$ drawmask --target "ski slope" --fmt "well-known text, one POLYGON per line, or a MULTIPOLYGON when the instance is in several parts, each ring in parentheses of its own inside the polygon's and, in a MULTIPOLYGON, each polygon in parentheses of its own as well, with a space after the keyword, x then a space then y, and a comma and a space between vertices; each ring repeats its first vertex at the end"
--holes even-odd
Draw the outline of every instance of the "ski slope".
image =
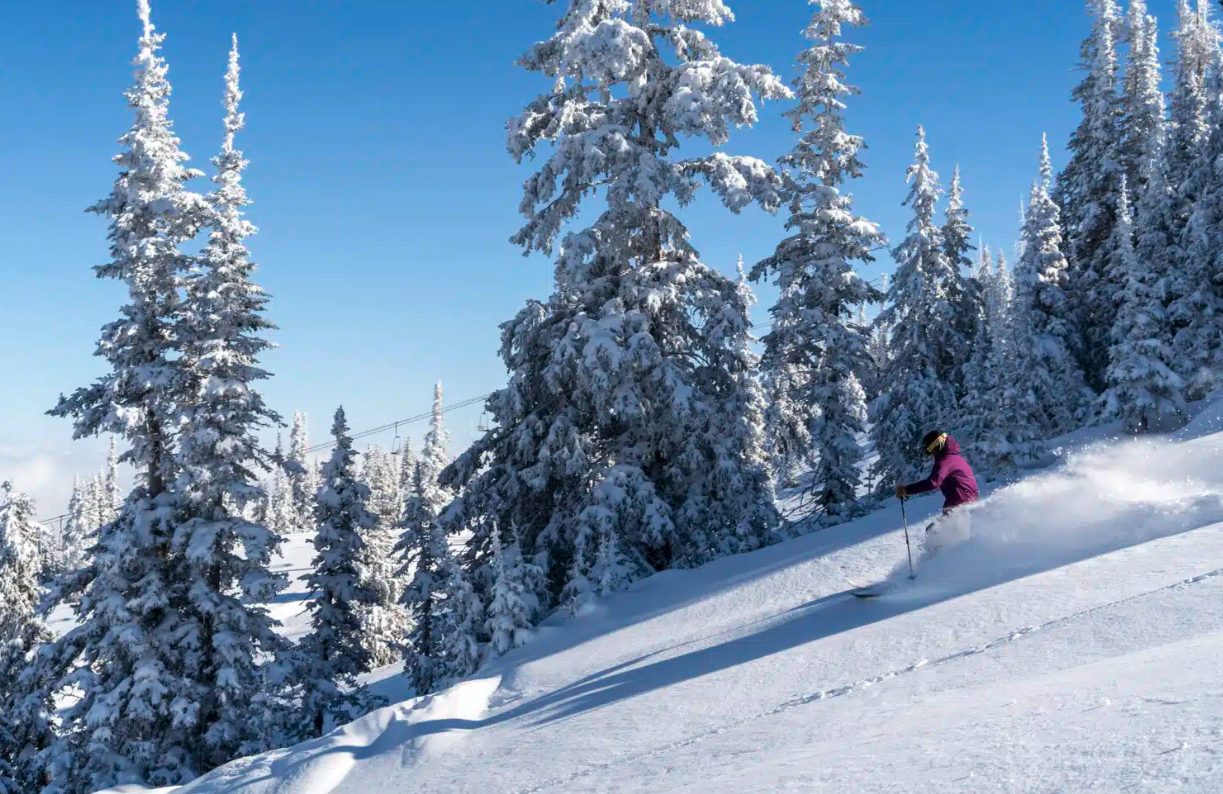
MULTIPOLYGON (((1223 413, 1215 404, 1173 439, 1098 442, 1067 457, 1058 467, 995 490, 971 512, 972 537, 921 565, 918 582, 908 584, 899 511, 892 508, 848 525, 690 571, 660 574, 578 616, 555 616, 540 628, 535 643, 486 665, 476 677, 443 693, 385 708, 314 742, 233 763, 177 790, 175 794, 317 794, 653 792, 912 792, 1223 791, 1223 413), (879 599, 861 602, 849 594, 850 583, 897 577, 898 589, 879 599)), ((392 697, 405 691, 401 677, 387 670, 374 686, 392 697)), ((916 530, 940 505, 927 499, 909 506, 916 530)))

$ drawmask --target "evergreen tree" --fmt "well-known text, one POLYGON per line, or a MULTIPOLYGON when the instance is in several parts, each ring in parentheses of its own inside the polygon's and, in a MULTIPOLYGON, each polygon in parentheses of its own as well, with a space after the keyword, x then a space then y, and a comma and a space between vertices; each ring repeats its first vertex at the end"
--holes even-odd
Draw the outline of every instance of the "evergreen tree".
POLYGON ((1013 336, 1012 343, 1021 347, 1014 354, 1029 367, 1028 381, 1041 408, 1036 430, 1046 438, 1067 432, 1077 426, 1086 402, 1082 375, 1073 354, 1076 337, 1069 321, 1070 305, 1066 292, 1069 285, 1069 265, 1064 255, 1059 208, 1049 194, 1052 183, 1052 167, 1046 139, 1042 144, 1039 181, 1034 184, 1026 209, 1021 236, 1023 247, 1015 275, 1015 306, 1011 318, 1021 336, 1013 336))
POLYGON ((904 204, 912 208, 914 216, 908 225, 908 236, 892 253, 898 265, 880 320, 891 332, 890 359, 882 376, 889 389, 875 404, 873 435, 879 458, 871 472, 882 490, 916 479, 925 462, 919 444, 924 433, 936 427, 953 431, 957 421, 956 366, 966 343, 957 330, 956 308, 951 301, 950 285, 959 279, 944 252, 941 230, 934 222, 935 208, 940 192, 937 173, 931 170, 924 130, 919 127, 915 163, 907 170, 911 190, 904 204))
POLYGON ((417 694, 431 693, 443 673, 441 643, 444 632, 441 623, 440 599, 445 578, 454 566, 446 537, 437 520, 438 486, 425 478, 423 461, 417 460, 413 467, 413 477, 405 499, 400 527, 402 535, 395 549, 401 561, 399 576, 407 582, 400 599, 412 622, 404 642, 405 673, 412 682, 417 694))
POLYGON ((867 24, 860 8, 850 3, 817 1, 815 15, 804 34, 815 43, 798 57, 803 70, 794 83, 798 104, 785 114, 800 137, 793 150, 780 160, 785 179, 784 195, 791 214, 786 227, 794 233, 781 242, 772 256, 753 267, 752 279, 773 278, 781 295, 771 312, 774 327, 764 338, 763 374, 771 393, 768 433, 771 447, 782 456, 787 475, 794 464, 813 469, 809 488, 822 522, 833 523, 854 515, 861 475, 859 464, 863 456, 859 439, 866 431, 866 397, 858 376, 871 370, 865 330, 852 319, 855 307, 883 297, 855 273, 854 262, 873 262, 872 252, 886 243, 876 224, 854 214, 851 196, 841 194, 840 185, 863 174, 858 152, 865 146, 861 138, 846 133, 842 114, 845 99, 858 91, 842 82, 849 57, 862 49, 838 40, 843 27, 867 24))
MULTIPOLYGON (((1191 296, 1197 289, 1195 268, 1189 258, 1187 227, 1191 210, 1204 186, 1203 179, 1211 170, 1202 168, 1201 154, 1209 131, 1209 103, 1207 95, 1207 76, 1219 46, 1219 35, 1209 16, 1210 2, 1202 0, 1194 8, 1188 0, 1178 0, 1178 29, 1173 35, 1176 47, 1166 147, 1157 161, 1163 181, 1141 195, 1138 205, 1137 254, 1141 262, 1160 274, 1167 321, 1174 339, 1193 319, 1197 309, 1191 296)), ((1186 356, 1178 369, 1178 374, 1193 379, 1198 368, 1186 356)))
POLYGON ((266 525, 270 531, 279 536, 283 536, 298 531, 296 511, 292 496, 292 488, 289 482, 289 476, 286 470, 281 436, 278 432, 275 451, 272 458, 275 463, 266 496, 266 525))
POLYGON ((1220 251, 1223 239, 1223 128, 1223 52, 1216 47, 1215 62, 1207 78, 1209 132, 1201 142, 1196 168, 1187 180, 1184 194, 1193 196, 1190 214, 1182 236, 1184 255, 1171 279, 1173 296, 1170 308, 1175 333, 1174 344, 1180 374, 1186 382, 1189 399, 1201 399, 1219 387, 1223 364, 1223 255, 1220 251))
POLYGON ((118 468, 119 460, 116 437, 111 435, 105 467, 101 478, 104 495, 102 500, 103 510, 99 524, 109 523, 115 519, 122 504, 122 495, 119 490, 118 479, 118 468))
MULTIPOLYGON (((1029 371, 1036 368, 1037 345, 1012 275, 1007 266, 1005 256, 999 253, 996 269, 988 281, 987 316, 989 347, 984 353, 985 361, 980 373, 981 380, 975 383, 968 399, 966 424, 974 461, 986 470, 1001 471, 1038 461, 1046 452, 1043 440, 1048 434, 1045 418, 1045 408, 1036 392, 1029 371)), ((1030 290, 1024 293, 1029 297, 1033 294, 1030 290)))
POLYGON ((1173 34, 1177 50, 1174 66, 1174 83, 1169 102, 1170 114, 1169 134, 1170 144, 1166 152, 1168 183, 1178 195, 1177 222, 1175 228, 1181 231, 1188 218, 1188 206, 1194 200, 1190 190, 1191 174, 1196 168, 1200 147, 1209 130, 1209 101, 1207 95, 1206 79, 1219 45, 1219 34, 1209 16, 1209 0, 1199 0, 1195 9, 1188 0, 1178 0, 1178 30, 1173 34))
POLYGON ((1129 44, 1124 75, 1122 102, 1122 139, 1120 149, 1121 164, 1131 192, 1127 198, 1132 206, 1145 191, 1150 181, 1152 168, 1158 161, 1151 156, 1162 151, 1166 120, 1166 108, 1161 86, 1162 77, 1159 56, 1157 19, 1147 14, 1146 0, 1131 0, 1126 28, 1126 38, 1129 44))
POLYGON ((1140 433, 1183 424, 1186 414, 1182 380, 1172 371, 1173 354, 1166 336, 1167 327, 1163 320, 1163 307, 1157 291, 1159 279, 1138 260, 1132 244, 1133 224, 1128 202, 1123 194, 1114 242, 1115 264, 1111 277, 1125 282, 1124 299, 1115 330, 1109 373, 1110 389, 1100 398, 1103 417, 1121 419, 1129 430, 1140 433))
POLYGON ((37 756, 51 741, 50 708, 44 699, 31 695, 23 678, 33 655, 52 636, 39 615, 42 593, 38 540, 43 531, 35 519, 34 503, 27 496, 13 490, 10 482, 0 483, 0 715, 0 794, 19 794, 39 787, 37 756))
POLYGON ((668 196, 686 205, 705 184, 734 212, 755 201, 772 210, 780 204, 781 181, 767 163, 718 151, 684 160, 675 155, 681 138, 702 138, 720 148, 732 127, 756 122, 755 95, 778 99, 790 93, 766 67, 741 65, 723 56, 701 29, 731 21, 721 1, 595 3, 571 0, 552 38, 533 47, 520 61, 528 71, 541 73, 554 86, 509 123, 509 149, 517 161, 546 148, 548 159, 526 183, 521 208, 528 222, 512 240, 527 252, 552 253, 563 226, 577 216, 596 183, 608 203, 589 227, 563 235, 555 270, 555 293, 546 303, 533 301, 503 328, 502 357, 512 374, 508 385, 487 404, 496 425, 446 475, 464 493, 443 518, 449 530, 472 529, 466 560, 478 595, 488 593, 493 532, 518 531, 524 554, 549 573, 542 608, 555 606, 575 573, 574 560, 596 561, 600 526, 609 522, 635 577, 666 567, 698 564, 721 554, 750 550, 770 542, 777 520, 762 445, 762 399, 754 378, 755 357, 750 348, 747 287, 701 263, 680 219, 666 208, 668 196))
POLYGON ((1002 298, 1001 276, 993 271, 993 263, 988 246, 982 246, 977 267, 972 279, 974 288, 983 298, 982 313, 978 315, 971 355, 964 369, 965 394, 961 401, 962 424, 965 434, 965 445, 973 454, 974 463, 982 458, 975 453, 985 451, 988 445, 985 437, 997 407, 996 402, 1001 394, 1002 365, 1000 356, 1005 342, 1003 337, 1005 320, 1001 312, 1008 307, 1002 298))
POLYGON ((972 272, 973 264, 970 254, 975 248, 970 241, 974 230, 968 221, 969 213, 964 204, 960 169, 957 164, 948 193, 948 202, 945 212, 945 222, 941 230, 944 254, 952 267, 952 273, 947 284, 948 299, 951 303, 954 314, 956 332, 965 342, 954 365, 953 380, 960 394, 964 392, 964 379, 963 368, 967 363, 978 321, 982 312, 983 296, 976 291, 974 282, 964 274, 972 272))
POLYGON ((376 595, 361 582, 359 562, 366 549, 363 536, 373 528, 377 519, 368 511, 369 489, 357 480, 355 468, 356 458, 343 408, 336 411, 332 432, 336 446, 323 471, 323 483, 317 497, 316 516, 317 533, 312 541, 316 552, 306 583, 314 595, 309 604, 312 630, 299 644, 302 659, 300 673, 303 713, 315 736, 321 735, 327 725, 353 720, 371 705, 368 695, 356 687, 356 676, 371 668, 371 656, 362 642, 360 611, 376 603, 376 595))
POLYGON ((239 57, 235 35, 225 78, 225 135, 220 154, 214 158, 216 190, 209 196, 211 234, 186 285, 177 330, 184 406, 180 409, 176 524, 171 546, 180 636, 181 676, 176 698, 190 706, 176 717, 176 726, 187 732, 183 747, 201 772, 265 748, 259 703, 265 693, 260 661, 281 654, 287 646, 274 630, 279 625, 264 608, 285 585, 284 575, 271 572, 272 559, 282 542, 281 536, 244 518, 244 508, 265 498, 257 479, 257 468, 268 469, 276 463, 256 438, 260 427, 279 424, 280 417, 266 406, 256 386, 270 375, 258 365, 258 357, 272 346, 263 336, 275 327, 264 317, 268 296, 251 279, 254 269, 245 240, 257 231, 243 215, 248 201, 241 177, 247 163, 234 138, 245 124, 240 110, 239 57))
POLYGON ((1106 275, 1109 265, 1109 243, 1116 221, 1120 180, 1125 168, 1122 159, 1122 106, 1118 90, 1119 67, 1116 44, 1123 34, 1122 18, 1114 0, 1088 0, 1088 11, 1093 17, 1092 31, 1082 47, 1082 67, 1088 74, 1071 95, 1082 107, 1083 119, 1070 141, 1071 160, 1060 176, 1055 201, 1062 209, 1066 224, 1073 269, 1071 286, 1082 348, 1078 352, 1088 384, 1097 392, 1104 388, 1111 332, 1120 300, 1119 285, 1110 283, 1106 275))
POLYGON ((68 506, 68 512, 61 532, 60 543, 61 547, 60 566, 64 572, 78 571, 86 565, 88 536, 96 527, 88 527, 85 500, 85 488, 79 476, 74 479, 73 487, 68 506))
MULTIPOLYGON (((503 544, 499 532, 492 536, 493 551, 492 566, 494 578, 485 627, 493 651, 499 655, 503 655, 513 648, 521 647, 530 641, 538 604, 529 580, 542 574, 534 566, 522 558, 516 539, 507 546, 503 544)), ((610 591, 616 587, 610 581, 603 590, 610 591)))
POLYGON ((290 489, 294 518, 294 525, 301 530, 314 526, 315 507, 314 498, 317 491, 317 484, 311 482, 311 473, 312 465, 308 458, 309 441, 306 414, 296 411, 291 431, 289 457, 285 465, 287 483, 290 489))
POLYGON ((24 494, 15 491, 9 482, 0 483, 0 655, 4 652, 2 647, 22 637, 28 623, 35 618, 41 599, 40 568, 41 560, 38 547, 38 540, 43 530, 36 520, 33 501, 24 494))
POLYGON ((483 600, 476 591, 471 579, 459 564, 453 562, 445 568, 442 587, 445 597, 441 605, 441 630, 438 649, 440 661, 435 687, 445 686, 452 682, 466 677, 475 672, 481 660, 480 634, 484 626, 485 609, 483 600))
POLYGON ((176 581, 181 561, 173 543, 179 496, 166 487, 178 474, 173 438, 179 411, 179 346, 176 333, 184 274, 192 260, 178 246, 195 237, 207 217, 205 202, 184 185, 199 173, 188 169, 167 115, 170 88, 159 52, 163 37, 153 27, 147 0, 138 0, 142 28, 134 85, 126 94, 135 122, 120 141, 125 150, 115 159, 121 170, 110 195, 91 209, 110 219, 111 261, 95 269, 99 276, 123 280, 129 295, 120 319, 104 327, 97 352, 112 368, 94 384, 60 400, 52 414, 74 417, 76 437, 112 432, 129 447, 125 456, 142 475, 115 519, 100 529, 88 588, 76 610, 78 625, 60 640, 54 657, 61 665, 56 690, 74 688, 75 700, 62 712, 63 728, 55 747, 47 755, 50 786, 74 794, 130 783, 177 786, 206 770, 209 759, 192 755, 198 741, 189 652, 181 609, 189 582, 176 581))
POLYGON ((399 457, 399 490, 401 497, 400 513, 401 513, 411 490, 417 461, 417 457, 413 448, 411 437, 403 439, 403 447, 399 457))
POLYGON ((402 587, 396 576, 399 567, 393 552, 397 539, 397 530, 400 520, 401 501, 397 471, 392 456, 380 447, 374 446, 365 453, 361 476, 370 493, 368 507, 376 519, 374 526, 364 534, 365 549, 359 561, 362 582, 375 596, 375 602, 361 611, 362 637, 370 656, 372 669, 396 663, 400 658, 398 648, 407 628, 402 608, 399 604, 402 587))

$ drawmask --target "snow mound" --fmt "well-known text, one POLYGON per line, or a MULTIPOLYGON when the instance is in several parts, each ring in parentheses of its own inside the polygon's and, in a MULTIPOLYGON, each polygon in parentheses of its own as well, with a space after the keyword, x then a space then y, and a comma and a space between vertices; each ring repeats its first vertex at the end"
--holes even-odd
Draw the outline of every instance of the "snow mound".
POLYGON ((224 792, 256 790, 263 794, 332 794, 344 784, 360 761, 390 752, 397 754, 405 765, 454 751, 468 727, 486 713, 490 700, 500 683, 499 677, 463 681, 444 692, 378 710, 317 740, 284 750, 240 760, 186 786, 173 790, 179 794, 217 794, 224 792))
POLYGON ((1176 437, 1183 440, 1187 440, 1199 438, 1216 433, 1223 432, 1223 400, 1216 400, 1207 404, 1184 429, 1178 432, 1176 437))

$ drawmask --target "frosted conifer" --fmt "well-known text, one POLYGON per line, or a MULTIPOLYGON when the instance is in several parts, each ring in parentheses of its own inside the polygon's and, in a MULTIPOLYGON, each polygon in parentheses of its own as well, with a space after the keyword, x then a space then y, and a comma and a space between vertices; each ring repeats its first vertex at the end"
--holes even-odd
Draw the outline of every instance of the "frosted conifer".
POLYGON ((1185 194, 1193 197, 1190 214, 1182 236, 1184 256, 1170 277, 1172 297, 1170 307, 1177 363, 1190 399, 1201 399, 1218 387, 1223 380, 1223 275, 1223 253, 1221 249, 1223 222, 1223 128, 1223 51, 1216 48, 1215 63, 1207 78, 1207 93, 1209 97, 1209 131, 1201 143, 1196 167, 1185 185, 1185 194))
POLYGON ((1159 58, 1157 19, 1147 14, 1146 0, 1131 0, 1126 28, 1126 38, 1129 44, 1124 75, 1122 102, 1122 124, 1123 136, 1120 151, 1121 163, 1129 185, 1131 206, 1144 192, 1151 178, 1152 167, 1159 161, 1152 156, 1162 152, 1166 120, 1166 108, 1161 86, 1161 70, 1159 58))
POLYGON ((594 3, 570 0, 553 36, 531 48, 519 63, 552 85, 509 123, 509 151, 519 161, 537 152, 548 156, 526 182, 520 208, 528 222, 512 240, 527 252, 553 253, 559 238, 554 295, 546 302, 533 301, 503 327, 501 355, 511 373, 509 384, 487 404, 495 426, 450 469, 445 480, 464 492, 443 518, 451 531, 473 530, 466 561, 479 595, 488 592, 492 532, 518 531, 524 554, 548 573, 544 610, 559 603, 581 544, 583 559, 595 562, 599 522, 610 521, 635 578, 658 569, 703 562, 720 554, 751 550, 771 541, 776 518, 760 432, 762 401, 754 380, 747 287, 701 263, 669 198, 685 206, 705 184, 734 212, 756 202, 771 210, 779 206, 781 181, 771 167, 757 159, 715 152, 681 160, 675 151, 683 138, 702 138, 720 149, 733 127, 757 121, 754 97, 781 98, 790 93, 766 67, 741 65, 723 56, 703 31, 733 19, 721 1, 594 3), (607 203, 588 228, 560 232, 579 214, 596 184, 607 203))
POLYGON ((1109 374, 1110 389, 1101 397, 1101 411, 1104 418, 1120 418, 1129 430, 1140 433, 1179 426, 1185 422, 1186 413, 1182 381, 1172 370, 1173 355, 1168 339, 1156 276, 1140 262, 1133 248, 1133 223, 1128 204, 1123 195, 1119 210, 1119 220, 1114 238, 1115 264, 1110 276, 1125 283, 1124 299, 1115 329, 1109 374))
POLYGON ((1070 318, 1070 302, 1066 293, 1069 285, 1069 265, 1064 254, 1059 208, 1049 194, 1052 184, 1052 167, 1046 139, 1042 144, 1039 180, 1033 185, 1021 233, 1022 253, 1015 272, 1015 304, 1011 320, 1022 337, 1014 336, 1012 341, 1017 347, 1015 355, 1030 368, 1028 381, 1043 415, 1036 424, 1039 433, 1047 438, 1067 432, 1077 426, 1086 402, 1083 378, 1073 354, 1077 339, 1070 318))
POLYGON ((43 529, 35 520, 34 504, 27 496, 13 490, 10 483, 0 483, 0 715, 0 793, 19 794, 41 786, 36 757, 52 740, 49 703, 30 691, 28 684, 30 660, 42 645, 50 641, 52 636, 38 613, 42 596, 38 539, 43 529))
POLYGON ((122 503, 122 495, 119 490, 118 475, 119 458, 116 438, 112 435, 110 439, 107 457, 102 477, 102 481, 104 492, 104 513, 101 517, 100 523, 109 523, 116 518, 122 503))
POLYGON ((445 569, 441 587, 446 596, 441 604, 441 630, 439 640, 439 658, 438 682, 443 685, 468 676, 476 670, 481 660, 480 636, 485 624, 485 610, 483 601, 475 589, 471 579, 457 562, 453 562, 445 569))
POLYGON ((336 446, 323 471, 323 482, 317 497, 315 516, 317 531, 313 541, 316 555, 306 581, 313 596, 307 607, 311 614, 311 632, 300 642, 301 663, 302 709, 315 737, 322 734, 326 726, 354 719, 370 706, 367 694, 356 688, 356 676, 371 668, 370 654, 361 641, 360 611, 376 602, 376 595, 361 582, 359 562, 365 551, 364 535, 375 526, 376 518, 368 510, 369 489, 356 478, 356 458, 343 408, 336 411, 332 432, 336 446))
POLYGON ((914 210, 905 240, 892 252, 898 265, 879 321, 890 330, 890 359, 882 375, 887 389, 875 403, 873 435, 879 457, 871 472, 882 491, 915 479, 925 464, 919 442, 924 434, 935 427, 954 431, 957 419, 956 367, 966 343, 957 331, 956 308, 951 302, 950 285, 959 279, 944 252, 941 229, 934 224, 935 207, 941 190, 937 174, 929 168, 929 154, 923 129, 919 128, 914 164, 907 170, 911 188, 905 204, 914 210))
POLYGON ((953 268, 946 287, 954 314, 956 332, 965 343, 962 351, 954 366, 953 377, 959 393, 964 393, 963 368, 967 363, 978 320, 983 310, 983 297, 976 291, 974 282, 969 278, 974 264, 969 254, 976 249, 970 242, 974 231, 968 220, 969 212, 965 206, 960 168, 957 164, 948 192, 948 201, 941 233, 944 254, 953 268))
POLYGON ((85 500, 86 494, 84 485, 79 476, 74 479, 73 487, 68 506, 68 511, 61 534, 61 543, 60 566, 63 571, 70 572, 79 570, 86 565, 88 537, 97 527, 88 527, 85 500))
POLYGON ((200 732, 191 718, 197 709, 190 647, 181 641, 188 631, 179 611, 189 583, 177 579, 180 560, 173 547, 179 496, 168 488, 178 473, 174 439, 181 399, 177 328, 184 274, 193 261, 178 246, 194 238, 207 218, 206 204, 184 184, 199 173, 188 169, 167 115, 169 92, 165 62, 158 53, 163 37, 152 27, 148 0, 138 0, 142 28, 133 87, 126 94, 134 119, 116 159, 120 172, 111 194, 91 209, 110 219, 111 261, 96 268, 99 276, 123 280, 129 294, 120 319, 104 327, 98 351, 111 369, 92 385, 61 399, 52 414, 74 417, 77 438, 112 432, 129 447, 125 457, 138 470, 138 483, 114 520, 100 528, 87 588, 76 611, 78 625, 58 642, 55 657, 61 666, 54 690, 74 689, 74 701, 62 712, 63 728, 48 756, 47 780, 55 789, 77 794, 133 782, 165 787, 184 783, 206 770, 211 759, 194 755, 200 732))
POLYGON ((1068 232, 1069 252, 1073 265, 1071 287, 1081 349, 1078 353, 1088 384, 1097 391, 1103 390, 1112 328, 1120 300, 1119 287, 1107 279, 1110 240, 1116 220, 1120 180, 1124 172, 1121 150, 1123 140, 1122 107, 1118 90, 1119 65, 1116 45, 1123 35, 1122 17, 1114 0, 1088 0, 1088 12, 1093 18, 1092 32, 1082 45, 1082 67, 1088 74, 1071 95, 1082 107, 1083 119, 1070 141, 1071 159, 1059 180, 1055 202, 1061 207, 1068 232))
MULTIPOLYGON (((492 650, 499 656, 530 641, 538 603, 529 579, 539 575, 538 569, 523 559, 515 539, 508 546, 503 544, 499 533, 494 533, 492 540, 493 547, 491 600, 488 607, 485 628, 492 650)), ((614 584, 609 584, 608 589, 614 589, 614 584)))
POLYGON ((245 518, 244 509, 266 498, 256 477, 277 463, 256 437, 261 428, 280 423, 280 417, 265 404, 256 386, 270 374, 259 366, 258 357, 272 346, 263 336, 275 327, 264 317, 268 296, 251 278, 255 268, 245 242, 256 230, 243 214, 248 201, 241 179, 247 162, 234 143, 245 122, 240 110, 239 57, 235 35, 225 76, 225 134, 220 153, 214 159, 216 188, 209 197, 211 234, 187 283, 177 328, 184 406, 180 409, 176 525, 171 546, 176 567, 175 585, 184 600, 177 605, 184 656, 183 679, 175 696, 191 704, 191 711, 178 716, 177 725, 190 733, 183 746, 203 772, 240 756, 264 750, 263 724, 257 717, 265 680, 259 662, 282 653, 287 647, 265 607, 285 585, 284 575, 271 572, 272 559, 283 540, 278 534, 245 518))
POLYGON ((410 627, 404 642, 405 673, 413 683, 416 693, 422 695, 434 691, 435 685, 443 674, 441 644, 444 632, 439 602, 446 576, 454 565, 445 535, 437 521, 436 497, 430 493, 430 486, 425 477, 423 464, 419 459, 414 462, 412 479, 404 500, 402 519, 400 523, 401 537, 395 548, 401 563, 399 577, 406 582, 401 598, 401 604, 408 613, 410 627))
MULTIPOLYGON (((787 481, 794 466, 812 470, 809 489, 821 523, 834 523, 853 515, 861 476, 859 464, 863 456, 859 439, 866 432, 866 398, 858 377, 872 370, 864 324, 853 321, 854 308, 883 296, 857 275, 854 264, 874 262, 873 251, 887 242, 875 224, 854 214, 851 196, 841 193, 841 185, 863 174, 859 152, 865 145, 861 138, 846 133, 842 114, 846 98, 859 92, 842 81, 849 57, 862 49, 839 40, 843 27, 867 24, 861 9, 852 3, 816 0, 817 11, 803 34, 815 43, 798 57, 803 70, 793 85, 799 103, 786 113, 800 140, 780 162, 785 178, 783 195, 791 213, 786 227, 793 233, 779 244, 773 255, 752 268, 752 279, 772 278, 781 294, 771 311, 773 327, 763 340, 765 349, 761 365, 770 400, 766 435, 787 481)), ((615 550, 614 536, 604 544, 615 550)))
POLYGON ((309 441, 306 414, 296 411, 290 434, 290 446, 288 459, 285 464, 286 476, 290 490, 295 519, 294 523, 301 531, 313 526, 315 511, 314 498, 317 491, 317 484, 311 482, 311 463, 308 458, 309 441))
POLYGON ((375 594, 375 603, 367 606, 361 612, 362 636, 370 655, 372 668, 389 665, 399 660, 398 648, 406 629, 406 621, 399 603, 402 587, 396 576, 398 568, 393 552, 397 540, 401 503, 397 470, 392 456, 380 447, 374 446, 365 453, 361 476, 370 493, 368 508, 376 518, 374 526, 364 534, 365 548, 360 560, 362 583, 375 594))

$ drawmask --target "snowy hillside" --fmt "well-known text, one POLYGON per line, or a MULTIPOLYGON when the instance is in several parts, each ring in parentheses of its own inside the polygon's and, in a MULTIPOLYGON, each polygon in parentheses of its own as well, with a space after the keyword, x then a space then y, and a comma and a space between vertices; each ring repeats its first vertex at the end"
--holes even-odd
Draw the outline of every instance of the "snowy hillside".
MULTIPOLYGON (((996 491, 973 512, 974 538, 924 565, 919 581, 877 601, 858 601, 847 593, 850 584, 887 576, 905 554, 897 510, 693 571, 663 573, 577 617, 553 617, 533 644, 483 668, 475 678, 438 695, 386 708, 312 743, 231 764, 177 791, 182 794, 388 794, 392 792, 869 791, 1218 791, 1223 784, 1223 673, 1223 406, 1215 405, 1173 440, 1103 443, 1072 456, 1065 465, 996 491)), ((938 506, 929 500, 910 512, 915 524, 938 506)))

